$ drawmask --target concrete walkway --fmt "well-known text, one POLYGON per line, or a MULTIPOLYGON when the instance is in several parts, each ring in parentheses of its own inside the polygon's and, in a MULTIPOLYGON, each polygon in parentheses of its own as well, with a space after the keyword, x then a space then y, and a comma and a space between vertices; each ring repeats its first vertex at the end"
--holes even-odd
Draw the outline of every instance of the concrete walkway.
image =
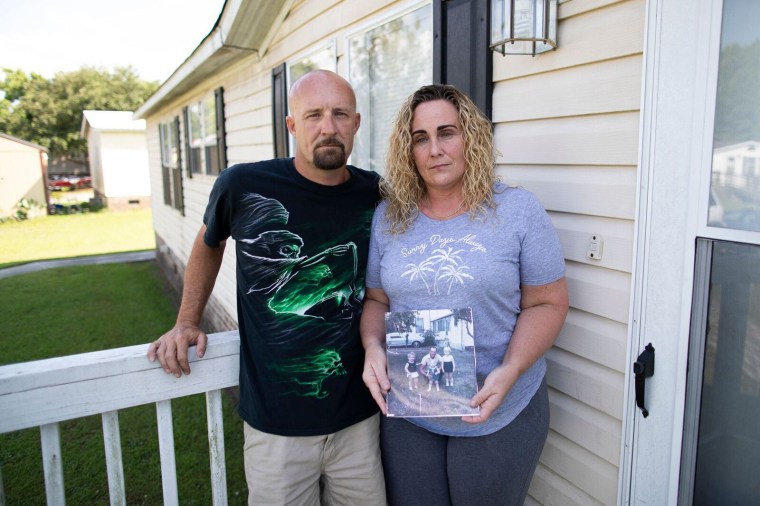
POLYGON ((62 267, 84 265, 136 262, 155 260, 155 250, 146 251, 122 253, 55 260, 32 262, 3 269, 0 269, 0 279, 6 278, 17 275, 48 269, 62 267))

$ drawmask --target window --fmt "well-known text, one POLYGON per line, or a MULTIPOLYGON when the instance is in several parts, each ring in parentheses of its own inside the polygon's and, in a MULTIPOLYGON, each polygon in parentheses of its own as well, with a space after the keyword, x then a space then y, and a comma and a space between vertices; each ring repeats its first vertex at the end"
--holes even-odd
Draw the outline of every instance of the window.
POLYGON ((161 159, 163 186, 164 200, 165 204, 179 210, 184 214, 184 210, 182 188, 182 177, 181 162, 179 154, 179 117, 175 117, 172 121, 164 122, 159 125, 159 132, 161 151, 161 159))
POLYGON ((188 169, 188 176, 199 175, 217 176, 227 163, 224 129, 223 90, 219 88, 213 94, 209 94, 201 100, 186 107, 184 111, 185 117, 188 169))
MULTIPOLYGON (((336 72, 336 55, 335 42, 331 41, 324 47, 323 47, 287 63, 287 82, 291 85, 297 81, 300 77, 313 70, 322 69, 336 72)), ((288 136, 289 153, 295 153, 295 140, 292 136, 288 136)))
POLYGON ((312 70, 321 69, 329 70, 335 72, 336 70, 336 55, 335 42, 331 41, 325 46, 287 63, 288 83, 292 84, 301 77, 312 70))
POLYGON ((400 105, 411 93, 421 86, 432 82, 433 64, 432 6, 428 3, 398 16, 380 25, 355 34, 348 39, 349 79, 357 94, 357 108, 362 116, 362 124, 357 135, 351 160, 358 167, 383 172, 388 140, 394 119, 400 105))

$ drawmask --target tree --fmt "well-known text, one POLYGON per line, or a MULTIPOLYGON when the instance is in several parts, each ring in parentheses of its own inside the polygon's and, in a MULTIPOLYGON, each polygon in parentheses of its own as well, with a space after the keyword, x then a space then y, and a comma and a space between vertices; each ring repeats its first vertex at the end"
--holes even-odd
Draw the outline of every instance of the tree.
POLYGON ((140 80, 133 66, 115 68, 112 72, 93 67, 84 67, 76 71, 56 73, 52 79, 46 79, 35 72, 28 75, 21 70, 2 69, 0 88, 0 130, 9 134, 48 148, 51 157, 86 158, 86 139, 79 137, 83 110, 134 110, 145 102, 158 88, 158 83, 140 80))
POLYGON ((747 45, 733 44, 722 47, 720 53, 715 122, 715 146, 719 147, 749 140, 760 141, 760 95, 757 91, 760 87, 760 41, 756 41, 747 45))

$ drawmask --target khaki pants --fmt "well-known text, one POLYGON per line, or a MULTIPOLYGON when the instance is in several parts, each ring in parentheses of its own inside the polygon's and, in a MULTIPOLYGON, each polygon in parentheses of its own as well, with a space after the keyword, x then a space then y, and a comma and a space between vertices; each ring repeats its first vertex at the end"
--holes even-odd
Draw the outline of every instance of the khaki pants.
POLYGON ((287 437, 263 433, 244 423, 244 457, 246 478, 249 490, 249 506, 259 505, 336 506, 371 505, 386 506, 385 487, 379 448, 379 414, 333 434, 301 437, 287 437))

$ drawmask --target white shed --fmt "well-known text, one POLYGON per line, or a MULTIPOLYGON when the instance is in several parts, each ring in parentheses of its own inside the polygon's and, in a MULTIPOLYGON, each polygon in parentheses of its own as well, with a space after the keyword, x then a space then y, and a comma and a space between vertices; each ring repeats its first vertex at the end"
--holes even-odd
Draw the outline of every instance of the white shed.
POLYGON ((147 147, 145 133, 146 125, 145 120, 134 120, 132 111, 106 111, 84 110, 80 135, 87 140, 93 190, 96 198, 102 199, 104 206, 114 210, 121 210, 137 207, 150 207, 150 183, 147 147))
POLYGON ((5 134, 0 133, 0 218, 10 216, 14 213, 14 209, 23 198, 42 208, 47 208, 47 195, 45 186, 48 156, 46 148, 5 134))

